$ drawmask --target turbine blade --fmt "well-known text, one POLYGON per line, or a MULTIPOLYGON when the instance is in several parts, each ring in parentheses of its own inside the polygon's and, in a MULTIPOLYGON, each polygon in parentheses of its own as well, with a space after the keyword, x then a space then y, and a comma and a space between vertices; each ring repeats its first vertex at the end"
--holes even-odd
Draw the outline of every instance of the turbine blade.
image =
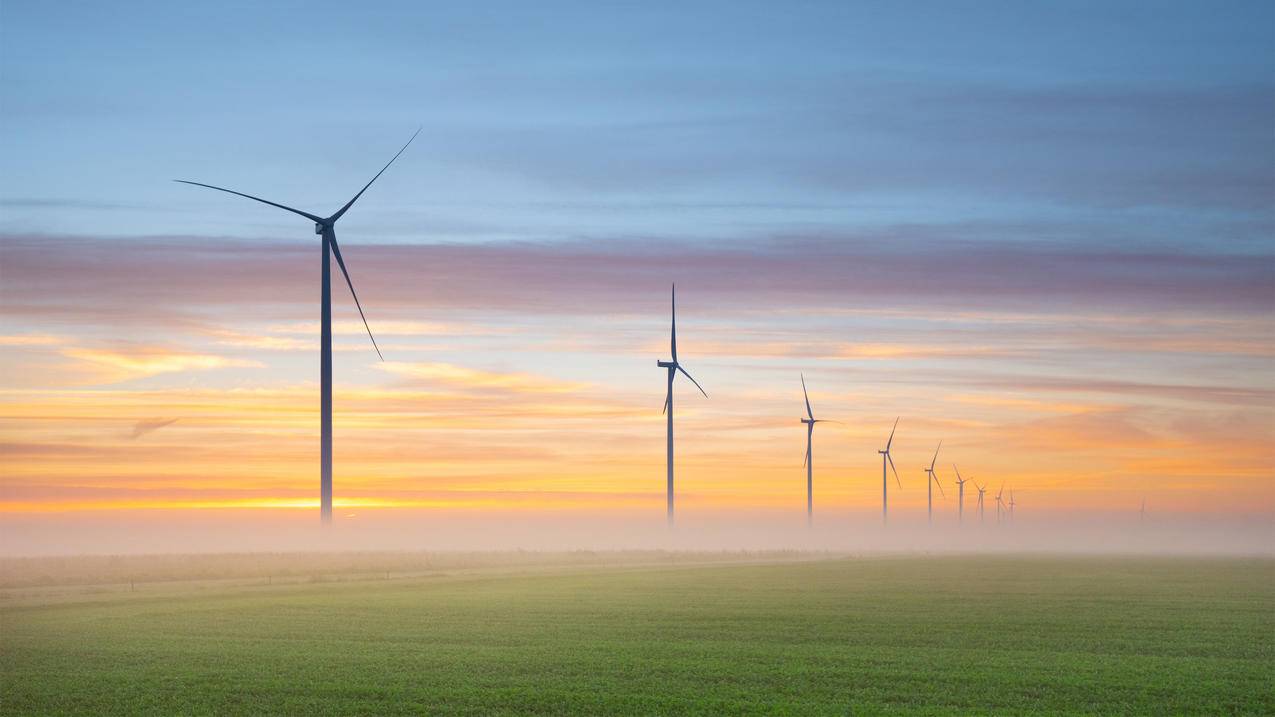
POLYGON ((953 464, 954 472, 956 473, 957 477, 957 482, 959 483, 963 483, 964 481, 959 473, 959 470, 955 464, 953 464))
POLYGON ((208 188, 236 195, 256 201, 285 210, 304 217, 316 222, 323 222, 322 218, 306 212, 274 202, 240 192, 216 186, 187 180, 173 180, 173 181, 190 185, 208 188))
POLYGON ((704 390, 692 376, 679 364, 676 367, 676 369, 685 375, 701 392, 706 399, 708 397, 706 392, 704 390))
POLYGON ((672 288, 671 335, 671 361, 676 364, 677 361, 676 328, 676 306, 675 283, 672 288))
POLYGON ((666 400, 663 407, 662 411, 662 415, 668 411, 669 405, 671 401, 671 390, 666 396, 666 400))
POLYGON ((936 446, 936 451, 932 460, 930 467, 931 473, 933 470, 933 468, 936 462, 938 453, 941 448, 942 440, 940 441, 937 448, 936 446))
POLYGON ((892 440, 896 430, 899 419, 897 416, 896 420, 887 443, 885 450, 888 453, 892 444, 892 440))
POLYGON ((329 228, 330 235, 329 239, 335 258, 351 292, 366 330, 380 359, 384 361, 383 357, 368 324, 344 262, 335 236, 335 232, 329 228))
POLYGON ((811 420, 814 420, 810 402, 808 396, 807 390, 804 381, 804 374, 801 374, 801 380, 803 391, 803 395, 805 399, 805 403, 807 408, 808 416, 811 420))
POLYGON ((416 131, 408 141, 380 171, 350 200, 337 212, 331 217, 331 221, 334 222, 341 218, 348 210, 376 180, 407 148, 417 136, 424 127, 420 127, 416 131))
POLYGON ((945 493, 942 487, 942 485, 935 473, 930 473, 935 483, 940 489, 941 496, 945 498, 945 493))
POLYGON ((892 458, 887 451, 886 456, 890 467, 894 474, 896 481, 897 486, 901 489, 901 482, 898 475, 894 465, 892 461, 892 458))

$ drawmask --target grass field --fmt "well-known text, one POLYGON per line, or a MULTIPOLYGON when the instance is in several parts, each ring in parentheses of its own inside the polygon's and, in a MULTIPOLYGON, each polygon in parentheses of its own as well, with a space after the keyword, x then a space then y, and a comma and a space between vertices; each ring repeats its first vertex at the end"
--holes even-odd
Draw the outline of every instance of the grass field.
POLYGON ((905 713, 926 714, 1118 713, 1275 714, 1275 560, 981 556, 774 561, 765 564, 543 565, 372 578, 291 582, 147 583, 130 593, 127 586, 6 590, 0 608, 0 709, 5 713, 299 714, 448 713, 644 714, 697 712, 787 714, 905 713))

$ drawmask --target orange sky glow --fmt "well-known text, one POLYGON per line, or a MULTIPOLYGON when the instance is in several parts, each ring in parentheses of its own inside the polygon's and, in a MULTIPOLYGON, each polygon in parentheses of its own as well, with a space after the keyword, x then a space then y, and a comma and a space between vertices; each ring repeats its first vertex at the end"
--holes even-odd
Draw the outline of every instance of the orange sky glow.
MULTIPOLYGON (((1272 353, 1269 319, 1239 312, 1228 318, 1156 314, 1148 320, 1058 312, 936 311, 792 309, 771 313, 728 306, 721 317, 686 289, 680 339, 683 360, 711 392, 708 400, 679 386, 677 399, 678 489, 682 505, 701 510, 801 510, 805 503, 799 371, 805 371, 817 415, 842 422, 819 425, 815 438, 816 505, 830 510, 869 511, 880 505, 880 448, 896 415, 902 416, 894 452, 904 485, 891 496, 897 511, 925 510, 924 467, 940 438, 939 476, 953 493, 954 464, 978 483, 1010 486, 1030 511, 1136 510, 1144 496, 1161 512, 1261 514, 1274 511, 1271 387, 1261 374, 1272 353), (1173 373, 1175 365, 1192 366, 1191 382, 1173 373)), ((523 315, 476 310, 465 320, 415 320, 445 311, 411 304, 371 312, 389 361, 377 362, 344 305, 338 311, 335 463, 337 508, 641 513, 661 510, 663 482, 662 377, 654 365, 668 341, 660 287, 628 310, 563 319, 555 312, 523 315)), ((313 325, 246 309, 157 338, 148 326, 124 326, 125 340, 90 329, 5 334, 0 416, 4 472, 0 511, 17 514, 126 510, 195 511, 212 508, 315 509, 317 502, 317 391, 313 325)))

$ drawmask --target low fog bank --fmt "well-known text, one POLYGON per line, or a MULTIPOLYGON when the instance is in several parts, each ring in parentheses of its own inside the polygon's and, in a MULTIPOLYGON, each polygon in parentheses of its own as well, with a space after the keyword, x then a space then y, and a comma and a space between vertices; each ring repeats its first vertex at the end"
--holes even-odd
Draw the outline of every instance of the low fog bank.
POLYGON ((12 514, 0 515, 0 556, 31 556, 378 551, 452 552, 457 551, 827 551, 856 554, 886 552, 1181 554, 1275 555, 1275 522, 1270 515, 1227 516, 1155 513, 1142 520, 1135 514, 1067 513, 1019 515, 1013 523, 967 516, 963 526, 947 515, 928 526, 924 514, 892 516, 889 526, 882 527, 880 513, 819 513, 808 527, 804 515, 772 512, 680 513, 676 527, 667 526, 662 516, 620 514, 468 513, 362 509, 354 514, 338 515, 333 525, 323 530, 314 512, 297 510, 202 510, 177 514, 148 511, 102 513, 12 514))
POLYGON ((699 552, 653 551, 614 551, 380 552, 357 551, 337 552, 90 555, 26 557, 0 557, 0 589, 115 585, 128 589, 177 582, 246 582, 253 585, 282 585, 299 583, 509 574, 526 574, 543 571, 559 572, 576 569, 678 567, 729 564, 790 562, 825 559, 842 555, 823 552, 759 551, 699 552))

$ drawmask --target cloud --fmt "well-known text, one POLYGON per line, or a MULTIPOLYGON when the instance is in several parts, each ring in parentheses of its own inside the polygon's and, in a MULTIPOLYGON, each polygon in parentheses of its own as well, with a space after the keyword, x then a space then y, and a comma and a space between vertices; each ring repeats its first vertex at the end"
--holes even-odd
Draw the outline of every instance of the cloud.
MULTIPOLYGON (((940 82, 915 77, 808 71, 746 78, 686 68, 620 86, 610 77, 582 77, 590 97, 605 96, 615 103, 632 103, 630 112, 582 123, 540 119, 542 115, 497 123, 476 134, 467 124, 436 127, 440 157, 574 197, 585 192, 606 197, 647 194, 666 199, 671 186, 688 195, 722 196, 713 189, 764 186, 786 198, 840 196, 905 197, 924 207, 959 196, 971 201, 1040 201, 1084 207, 1225 208, 1265 213, 1275 185, 1268 158, 1274 146, 1268 130, 1275 118, 1269 82, 1212 86, 1160 85, 1130 81, 1076 83, 1070 78, 1019 83, 944 75, 940 82)), ((514 92, 529 92, 537 80, 523 77, 514 92)), ((546 92, 563 92, 559 81, 546 92)))
POLYGON ((405 378, 414 384, 439 385, 470 390, 493 390, 537 394, 572 393, 585 388, 586 384, 552 379, 519 372, 496 372, 437 362, 381 362, 377 367, 405 378))
POLYGON ((1258 386, 1223 386, 1188 384, 1170 384, 1121 380, 1057 378, 1007 378, 1003 379, 983 379, 969 382, 991 387, 997 387, 1019 391, 1035 391, 1064 393, 1076 395, 1093 394, 1108 394, 1126 396, 1139 396, 1155 399, 1185 402, 1241 406, 1268 407, 1275 405, 1275 389, 1258 386))
POLYGON ((132 440, 175 423, 180 419, 174 418, 172 419, 152 419, 135 422, 131 435, 132 440))
MULTIPOLYGON (((773 336, 752 336, 740 329, 732 328, 724 331, 744 336, 730 340, 713 340, 710 330, 700 330, 700 337, 693 342, 695 355, 702 357, 755 358, 782 358, 801 357, 805 359, 905 360, 912 359, 981 359, 1023 356, 1026 351, 1014 351, 1002 348, 950 346, 927 344, 872 342, 842 342, 833 337, 802 338, 799 331, 792 332, 785 341, 773 336), (702 338, 704 334, 711 334, 707 341, 702 338)), ((667 339, 662 338, 646 342, 640 347, 620 346, 618 350, 651 353, 667 352, 667 339)))
POLYGON ((0 207, 14 209, 97 210, 125 210, 166 211, 163 206, 94 201, 71 198, 0 198, 0 207))
POLYGON ((1137 448, 1147 449, 1165 445, 1165 441, 1136 424, 1134 414, 1126 410, 1108 410, 1104 411, 1089 411, 1038 419, 1000 429, 1005 443, 1021 448, 1068 452, 1085 452, 1108 455, 1114 450, 1137 448))
MULTIPOLYGON (((347 261, 358 265, 365 308, 374 326, 405 333, 456 332, 456 325, 405 320, 402 315, 472 310, 534 313, 650 313, 664 310, 668 283, 677 279, 685 288, 688 305, 723 310, 887 309, 958 313, 988 310, 1066 312, 1100 308, 1107 312, 1235 312, 1246 315, 1268 314, 1275 305, 1275 255, 1108 248, 1026 239, 978 242, 966 237, 978 228, 902 226, 869 232, 833 232, 689 245, 655 238, 469 245, 355 245, 346 250, 347 261)), ((84 237, 10 236, 0 238, 7 279, 0 287, 0 313, 32 320, 137 322, 203 326, 210 312, 250 306, 254 316, 277 316, 285 322, 312 315, 317 281, 308 248, 286 243, 157 239, 107 240, 84 237)), ((353 309, 337 301, 338 314, 353 309)))
MULTIPOLYGON (((479 327, 464 325, 455 323, 393 320, 377 320, 371 328, 375 336, 446 336, 483 334, 488 332, 479 327)), ((277 324, 270 326, 268 330, 277 333, 296 335, 317 336, 320 330, 320 322, 294 322, 287 324, 277 324)), ((367 331, 361 321, 353 320, 332 322, 333 335, 353 335, 364 336, 367 331)))
POLYGON ((313 351, 317 350, 318 343, 316 339, 304 340, 299 338, 259 335, 223 330, 216 330, 208 332, 217 337, 217 343, 221 345, 275 351, 313 351))
POLYGON ((981 394, 954 394, 945 396, 943 400, 969 405, 1022 411, 1031 413, 1072 414, 1088 412, 1108 408, 1101 405, 1072 402, 1052 401, 1006 396, 998 394, 989 395, 981 394))
POLYGON ((64 343, 65 339, 61 337, 44 334, 15 334, 13 335, 0 335, 0 346, 21 347, 55 346, 64 343))
POLYGON ((167 373, 240 367, 262 367, 260 362, 208 354, 193 353, 148 346, 131 346, 112 349, 100 348, 71 347, 61 350, 62 355, 90 365, 89 380, 95 383, 113 383, 167 373))

